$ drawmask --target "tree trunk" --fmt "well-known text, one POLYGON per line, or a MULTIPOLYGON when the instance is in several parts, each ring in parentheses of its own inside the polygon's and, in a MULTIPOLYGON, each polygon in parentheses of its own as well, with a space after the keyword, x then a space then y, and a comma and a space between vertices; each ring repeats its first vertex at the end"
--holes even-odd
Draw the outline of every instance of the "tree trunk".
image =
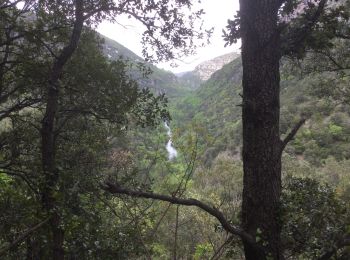
POLYGON ((26 255, 26 260, 36 260, 41 259, 39 253, 39 245, 35 238, 33 239, 30 237, 28 237, 26 241, 27 248, 26 255))
POLYGON ((42 195, 43 206, 51 217, 49 223, 52 235, 52 259, 64 259, 64 252, 63 248, 64 236, 64 231, 61 227, 61 219, 59 211, 58 213, 57 203, 54 194, 55 189, 58 182, 58 174, 55 163, 55 153, 54 130, 54 121, 58 104, 58 88, 53 88, 50 83, 48 93, 48 97, 46 105, 46 112, 42 124, 42 128, 41 132, 42 136, 42 161, 44 176, 45 177, 42 195))
POLYGON ((245 256, 247 260, 256 260, 269 258, 277 259, 283 259, 280 240, 281 226, 279 219, 279 203, 281 191, 281 143, 279 135, 279 123, 280 103, 279 99, 280 87, 279 62, 280 58, 279 45, 279 37, 277 27, 277 12, 281 1, 275 0, 240 0, 243 76, 243 106, 242 110, 243 130, 243 147, 244 181, 242 211, 242 223, 243 229, 256 238, 257 242, 261 241, 264 251, 253 248, 249 243, 244 243, 245 256))
POLYGON ((179 207, 181 206, 177 205, 176 208, 176 217, 175 222, 174 239, 174 245, 173 260, 177 260, 177 249, 178 233, 179 217, 179 207))
POLYGON ((83 27, 84 20, 83 11, 83 0, 75 0, 76 15, 72 33, 68 43, 63 49, 59 56, 54 61, 49 77, 47 95, 45 114, 42 123, 41 131, 42 147, 42 165, 44 176, 44 181, 42 189, 42 201, 44 207, 50 216, 50 222, 49 220, 52 236, 52 260, 60 260, 64 259, 64 251, 63 247, 64 239, 64 232, 62 225, 59 209, 54 193, 59 180, 59 174, 56 167, 55 154, 56 150, 55 139, 55 120, 58 109, 59 91, 60 89, 59 80, 62 74, 64 66, 72 56, 78 45, 83 27))

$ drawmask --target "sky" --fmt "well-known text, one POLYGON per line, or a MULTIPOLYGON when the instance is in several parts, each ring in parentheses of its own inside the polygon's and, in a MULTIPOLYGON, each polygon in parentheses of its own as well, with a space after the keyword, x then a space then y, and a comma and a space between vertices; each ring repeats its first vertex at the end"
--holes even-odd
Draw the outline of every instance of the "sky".
MULTIPOLYGON (((161 63, 155 64, 159 67, 176 73, 180 72, 193 70, 195 66, 202 62, 233 51, 239 52, 240 43, 224 48, 225 43, 222 38, 222 31, 225 27, 228 19, 233 19, 234 16, 239 7, 239 0, 202 0, 200 4, 196 4, 194 7, 201 7, 205 12, 203 18, 205 22, 206 28, 214 27, 214 32, 211 39, 211 44, 197 50, 197 55, 185 58, 181 61, 177 60, 178 67, 170 67, 171 62, 165 63, 161 63)), ((117 23, 112 24, 107 22, 103 22, 98 26, 97 31, 106 36, 120 43, 138 55, 142 57, 142 46, 140 42, 143 30, 143 26, 136 21, 129 19, 125 16, 117 17, 117 23)))

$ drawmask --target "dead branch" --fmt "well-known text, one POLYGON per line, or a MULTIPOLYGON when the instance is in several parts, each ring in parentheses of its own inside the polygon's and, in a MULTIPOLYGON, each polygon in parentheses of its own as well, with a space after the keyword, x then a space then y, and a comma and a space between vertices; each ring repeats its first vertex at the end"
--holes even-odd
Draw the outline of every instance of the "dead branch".
POLYGON ((300 128, 305 122, 307 120, 304 118, 300 120, 294 127, 290 132, 284 139, 285 140, 281 141, 281 152, 285 149, 286 145, 293 139, 300 128))
POLYGON ((101 185, 103 189, 113 194, 122 194, 134 197, 164 201, 168 202, 172 204, 188 206, 194 206, 199 208, 203 210, 211 215, 217 219, 225 230, 230 233, 238 236, 243 240, 255 247, 263 250, 257 243, 253 237, 249 234, 243 230, 239 228, 232 225, 226 218, 220 210, 214 207, 208 205, 196 199, 191 198, 187 199, 180 198, 166 195, 158 194, 151 192, 138 191, 125 188, 120 186, 120 185, 109 182, 107 182, 101 185))

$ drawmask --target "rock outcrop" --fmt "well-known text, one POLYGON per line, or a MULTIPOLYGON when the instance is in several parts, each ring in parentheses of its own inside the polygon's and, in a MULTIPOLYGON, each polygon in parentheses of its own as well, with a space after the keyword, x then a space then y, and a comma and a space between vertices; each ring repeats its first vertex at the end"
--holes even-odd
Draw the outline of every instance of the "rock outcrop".
POLYGON ((201 80, 205 81, 209 79, 213 73, 217 71, 230 62, 239 56, 239 54, 237 53, 232 52, 232 53, 225 54, 208 61, 206 61, 202 63, 195 67, 193 74, 198 75, 201 80))

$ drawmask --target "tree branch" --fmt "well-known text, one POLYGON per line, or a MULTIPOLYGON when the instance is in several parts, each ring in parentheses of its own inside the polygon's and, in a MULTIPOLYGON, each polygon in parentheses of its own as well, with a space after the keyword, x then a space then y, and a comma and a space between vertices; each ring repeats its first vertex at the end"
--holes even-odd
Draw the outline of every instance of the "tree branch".
MULTIPOLYGON (((338 62, 336 60, 331 54, 325 51, 323 51, 315 50, 314 53, 322 55, 329 59, 329 61, 330 61, 336 66, 335 70, 344 70, 349 69, 349 67, 345 67, 338 62)), ((332 69, 328 70, 331 71, 332 71, 332 69)))
POLYGON ((41 227, 48 222, 49 218, 46 219, 33 227, 27 230, 21 235, 12 242, 11 244, 3 246, 0 250, 0 256, 2 256, 9 250, 15 247, 22 242, 33 233, 41 227))
POLYGON ((323 254, 322 256, 317 259, 318 260, 327 260, 332 258, 334 254, 336 254, 338 250, 347 246, 350 246, 350 235, 349 235, 337 243, 337 245, 332 249, 323 254))
MULTIPOLYGON (((19 171, 10 169, 6 169, 6 165, 5 167, 2 166, 1 168, 2 172, 10 176, 18 177, 19 178, 23 180, 28 186, 30 190, 34 192, 34 194, 39 195, 39 193, 37 189, 35 188, 35 184, 29 179, 31 178, 27 178, 26 173, 24 172, 19 171)), ((12 162, 8 163, 11 164, 11 163, 12 162)))
MULTIPOLYGON (((319 3, 317 8, 311 18, 306 21, 306 25, 302 27, 297 29, 294 33, 288 33, 288 37, 290 42, 287 46, 285 46, 282 55, 288 54, 297 51, 304 42, 307 37, 308 37, 314 26, 318 21, 324 10, 328 1, 329 0, 321 0, 319 3)), ((288 42, 288 39, 286 39, 282 42, 288 42)))
POLYGON ((283 141, 281 141, 281 152, 285 149, 286 145, 292 140, 302 125, 305 123, 306 119, 304 118, 300 120, 294 127, 286 137, 285 137, 283 141))
POLYGON ((229 236, 221 246, 215 251, 213 255, 210 259, 211 260, 220 259, 220 258, 224 252, 223 250, 226 246, 230 244, 233 239, 233 236, 229 236))
POLYGON ((172 204, 188 206, 195 206, 203 210, 211 215, 217 219, 225 230, 230 233, 238 236, 243 240, 262 251, 264 249, 260 246, 259 246, 253 237, 249 234, 243 230, 230 224, 229 222, 220 210, 214 207, 212 207, 198 200, 191 198, 187 199, 179 198, 171 196, 166 195, 158 194, 151 192, 138 191, 125 188, 120 186, 120 185, 109 182, 105 182, 102 186, 103 189, 113 194, 122 194, 134 197, 164 201, 168 202, 172 204))

